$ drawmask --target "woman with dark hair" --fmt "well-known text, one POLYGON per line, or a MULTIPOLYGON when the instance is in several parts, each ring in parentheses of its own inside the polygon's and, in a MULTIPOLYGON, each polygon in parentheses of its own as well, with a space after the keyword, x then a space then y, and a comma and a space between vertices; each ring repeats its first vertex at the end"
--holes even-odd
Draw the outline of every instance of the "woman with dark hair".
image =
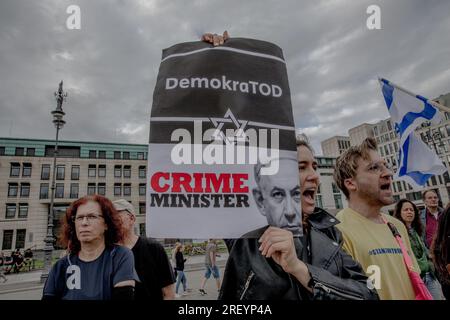
POLYGON ((444 211, 441 216, 439 220, 437 231, 434 240, 432 244, 432 248, 434 264, 436 268, 436 272, 441 282, 443 293, 446 299, 450 301, 450 203, 444 211))
POLYGON ((443 296, 441 287, 436 277, 432 260, 426 247, 422 239, 423 231, 423 227, 420 219, 418 207, 412 202, 406 199, 402 199, 395 205, 394 217, 403 222, 407 229, 412 249, 421 270, 421 277, 428 289, 434 300, 443 300, 443 296))
POLYGON ((121 230, 120 219, 110 200, 100 195, 84 196, 74 202, 67 210, 63 223, 60 243, 68 249, 68 255, 58 260, 51 270, 43 291, 43 299, 88 300, 133 299, 135 282, 138 278, 134 270, 134 260, 132 252, 127 248, 116 245, 123 237, 121 230))

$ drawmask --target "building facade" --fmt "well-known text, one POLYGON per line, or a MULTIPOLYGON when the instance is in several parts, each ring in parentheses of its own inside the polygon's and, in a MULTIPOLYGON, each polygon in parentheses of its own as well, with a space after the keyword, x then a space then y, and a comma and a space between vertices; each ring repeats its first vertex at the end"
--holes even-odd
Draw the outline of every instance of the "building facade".
MULTIPOLYGON (((61 219, 70 203, 84 195, 98 193, 112 199, 124 198, 134 205, 137 215, 136 234, 145 234, 145 211, 147 155, 148 145, 60 141, 58 145, 58 158, 56 164, 56 183, 54 205, 54 235, 58 234, 61 223, 61 219)), ((54 141, 49 140, 0 138, 0 251, 31 248, 38 250, 43 249, 49 211, 54 148, 54 141)))
POLYGON ((322 150, 324 156, 331 157, 337 157, 350 147, 350 138, 346 136, 334 136, 330 138, 321 142, 321 146, 322 150))
POLYGON ((337 185, 334 183, 333 174, 336 161, 335 157, 316 156, 316 160, 318 165, 317 170, 320 177, 320 186, 318 192, 316 196, 316 206, 321 208, 325 210, 334 215, 342 209, 348 205, 344 195, 337 185))

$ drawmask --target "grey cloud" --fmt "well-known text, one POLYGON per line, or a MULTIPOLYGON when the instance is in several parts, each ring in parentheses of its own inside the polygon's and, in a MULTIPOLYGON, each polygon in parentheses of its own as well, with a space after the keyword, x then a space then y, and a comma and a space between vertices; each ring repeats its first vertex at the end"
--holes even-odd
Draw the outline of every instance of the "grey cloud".
POLYGON ((450 67, 448 61, 450 46, 445 40, 450 32, 450 2, 410 0, 320 1, 184 1, 134 0, 98 1, 78 0, 68 1, 44 0, 40 1, 4 0, 0 4, 0 136, 52 138, 55 134, 51 124, 50 112, 55 106, 53 94, 60 80, 64 80, 69 96, 65 106, 67 124, 61 133, 63 139, 95 141, 116 141, 146 143, 148 139, 148 122, 153 91, 161 57, 161 50, 176 43, 197 40, 204 31, 221 32, 226 29, 234 36, 262 39, 276 43, 283 49, 287 64, 296 126, 310 134, 316 151, 320 150, 320 141, 336 134, 347 134, 348 129, 363 122, 373 122, 388 116, 376 78, 383 76, 421 94, 431 98, 450 91, 450 67), (65 29, 66 7, 72 4, 80 5, 82 17, 82 29, 73 31, 65 29), (366 8, 372 4, 380 5, 382 12, 382 30, 367 30, 366 25, 366 8))

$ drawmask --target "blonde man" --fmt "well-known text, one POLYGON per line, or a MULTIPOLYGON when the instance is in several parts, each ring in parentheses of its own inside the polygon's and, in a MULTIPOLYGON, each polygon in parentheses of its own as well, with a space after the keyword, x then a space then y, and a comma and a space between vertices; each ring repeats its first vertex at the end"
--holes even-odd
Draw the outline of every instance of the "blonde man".
POLYGON ((388 215, 381 213, 381 208, 394 202, 391 186, 392 182, 392 172, 384 160, 377 151, 377 142, 372 138, 368 138, 359 146, 353 146, 341 155, 337 160, 334 176, 335 181, 347 198, 349 207, 339 212, 336 217, 342 222, 336 226, 342 233, 344 240, 343 247, 354 259, 360 263, 368 275, 373 275, 374 285, 381 299, 407 300, 416 298, 410 281, 400 248, 390 229, 383 219, 393 224, 399 232, 412 260, 416 273, 420 270, 412 251, 407 231, 402 222, 388 215))

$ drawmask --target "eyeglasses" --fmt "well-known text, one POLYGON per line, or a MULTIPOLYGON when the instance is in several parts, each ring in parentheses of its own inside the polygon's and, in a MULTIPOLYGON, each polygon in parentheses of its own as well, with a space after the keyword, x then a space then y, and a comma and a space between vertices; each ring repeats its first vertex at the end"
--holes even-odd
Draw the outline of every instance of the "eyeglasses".
POLYGON ((385 170, 392 171, 392 170, 391 166, 387 163, 383 162, 379 161, 381 162, 376 162, 369 165, 368 167, 368 171, 379 174, 385 170))
POLYGON ((85 217, 88 223, 91 223, 98 220, 103 217, 102 215, 90 214, 86 215, 79 215, 75 217, 73 217, 73 221, 77 223, 82 223, 82 221, 83 221, 85 217))

